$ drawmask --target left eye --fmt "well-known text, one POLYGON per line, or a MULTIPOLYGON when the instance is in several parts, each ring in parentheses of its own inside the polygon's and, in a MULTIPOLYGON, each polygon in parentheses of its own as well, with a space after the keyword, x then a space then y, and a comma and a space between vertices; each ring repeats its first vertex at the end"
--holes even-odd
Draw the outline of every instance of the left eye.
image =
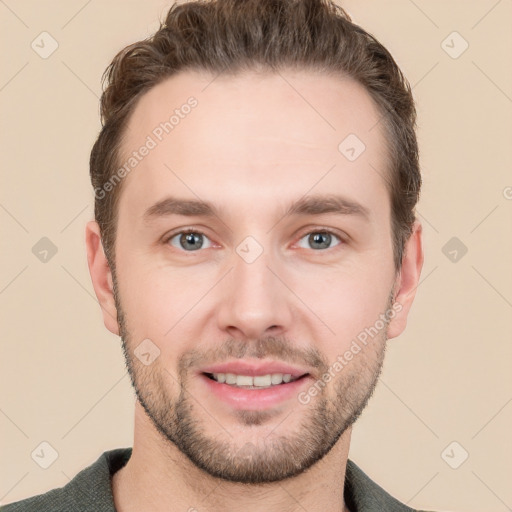
MULTIPOLYGON (((340 237, 328 231, 313 231, 304 236, 301 240, 306 240, 306 243, 311 245, 315 249, 327 249, 331 248, 331 242, 333 241, 333 237, 339 241, 338 246, 341 241, 340 237)), ((303 245, 299 245, 300 247, 304 247, 303 245)), ((308 246, 304 248, 309 248, 308 246)))

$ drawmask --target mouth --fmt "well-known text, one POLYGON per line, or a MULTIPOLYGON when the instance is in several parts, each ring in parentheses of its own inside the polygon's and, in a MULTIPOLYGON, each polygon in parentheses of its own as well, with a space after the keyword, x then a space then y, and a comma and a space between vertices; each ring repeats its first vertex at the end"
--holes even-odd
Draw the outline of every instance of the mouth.
POLYGON ((203 368, 199 373, 201 385, 213 400, 219 400, 234 409, 259 410, 275 407, 286 402, 293 401, 301 390, 314 380, 312 375, 307 368, 301 368, 276 361, 246 360, 237 360, 227 363, 219 364, 203 368))
POLYGON ((289 373, 270 373, 263 375, 255 375, 257 376, 229 373, 214 373, 202 372, 206 377, 219 383, 237 388, 250 389, 265 389, 278 386, 299 380, 308 376, 308 372, 299 376, 293 376, 289 373))

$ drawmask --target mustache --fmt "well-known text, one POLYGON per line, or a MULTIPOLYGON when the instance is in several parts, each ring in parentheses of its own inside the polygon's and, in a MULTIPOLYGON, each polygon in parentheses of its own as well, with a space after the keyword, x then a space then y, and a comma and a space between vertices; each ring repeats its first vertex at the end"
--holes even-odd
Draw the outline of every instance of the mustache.
POLYGON ((194 349, 182 355, 178 362, 180 373, 184 374, 192 368, 225 362, 229 360, 246 358, 279 360, 285 363, 304 365, 318 370, 321 374, 328 371, 329 366, 326 358, 314 347, 302 348, 285 338, 271 336, 260 339, 244 341, 231 338, 223 342, 220 346, 201 351, 194 349))

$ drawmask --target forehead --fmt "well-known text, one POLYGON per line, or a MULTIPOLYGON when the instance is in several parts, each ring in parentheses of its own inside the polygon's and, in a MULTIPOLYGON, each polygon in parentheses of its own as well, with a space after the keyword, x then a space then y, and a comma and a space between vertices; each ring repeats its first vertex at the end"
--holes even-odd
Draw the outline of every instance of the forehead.
POLYGON ((343 191, 368 203, 385 208, 386 192, 384 179, 387 161, 385 140, 378 122, 381 116, 373 100, 361 85, 350 79, 303 71, 268 73, 247 72, 236 76, 218 76, 186 70, 157 85, 140 98, 129 120, 121 149, 121 166, 131 159, 133 164, 125 179, 119 206, 143 213, 149 206, 168 195, 209 199, 220 204, 228 202, 237 208, 250 208, 247 199, 261 197, 261 204, 273 196, 295 199, 309 192, 343 191))

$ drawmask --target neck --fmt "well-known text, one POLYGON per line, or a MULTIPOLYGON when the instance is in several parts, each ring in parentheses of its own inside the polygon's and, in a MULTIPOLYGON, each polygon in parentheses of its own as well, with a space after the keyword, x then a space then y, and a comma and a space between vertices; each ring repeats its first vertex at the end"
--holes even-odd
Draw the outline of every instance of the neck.
POLYGON ((327 455, 308 470, 295 477, 272 483, 252 485, 226 481, 212 476, 197 467, 171 443, 160 435, 137 401, 135 416, 135 430, 132 454, 126 466, 114 474, 112 481, 113 496, 117 512, 182 510, 191 512, 207 508, 212 512, 241 509, 250 512, 265 510, 269 512, 326 511, 348 512, 343 495, 345 474, 351 430, 346 431, 327 455))

